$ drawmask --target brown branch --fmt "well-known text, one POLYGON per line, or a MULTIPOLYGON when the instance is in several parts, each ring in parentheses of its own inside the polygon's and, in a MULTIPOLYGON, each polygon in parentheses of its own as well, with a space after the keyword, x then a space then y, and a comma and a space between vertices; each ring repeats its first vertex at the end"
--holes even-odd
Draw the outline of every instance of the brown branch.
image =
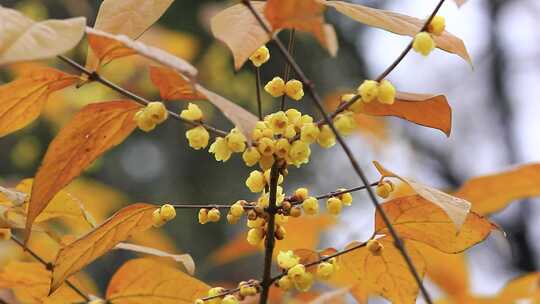
MULTIPOLYGON (((405 247, 403 242, 399 237, 388 217, 380 205, 372 189, 367 187, 369 183, 363 171, 354 157, 350 149, 335 127, 330 117, 323 108, 321 97, 315 91, 313 82, 305 76, 302 70, 287 51, 279 39, 273 36, 272 39, 276 44, 280 52, 290 64, 295 72, 306 87, 310 96, 318 110, 335 135, 337 140, 347 156, 354 170, 363 183, 367 190, 372 203, 383 220, 394 240, 396 246, 405 260, 409 269, 420 289, 427 303, 429 304, 433 303, 429 294, 423 284, 422 280, 411 259, 405 247)), ((249 0, 242 0, 242 2, 251 12, 258 21, 262 28, 270 35, 272 34, 271 30, 267 27, 261 17, 251 4, 249 0)), ((266 303, 261 301, 260 303, 266 303)))
POLYGON ((259 120, 263 120, 262 107, 261 88, 261 81, 260 68, 256 66, 255 66, 256 86, 257 105, 258 107, 258 116, 259 120))
MULTIPOLYGON (((28 247, 22 242, 13 236, 11 236, 11 240, 12 240, 39 262, 44 265, 47 270, 51 271, 53 268, 53 264, 49 262, 46 261, 42 258, 36 253, 28 247)), ((67 279, 66 278, 65 282, 68 287, 69 287, 78 294, 86 301, 90 301, 91 300, 89 296, 85 294, 82 290, 77 287, 71 282, 67 279)))
MULTIPOLYGON (((57 57, 74 68, 82 73, 87 75, 90 80, 96 81, 109 88, 135 101, 144 106, 148 105, 150 101, 134 93, 123 88, 103 77, 96 72, 92 72, 68 57, 62 55, 58 55, 57 57)), ((178 114, 172 111, 168 111, 169 115, 175 119, 192 126, 202 126, 212 133, 217 136, 226 136, 228 132, 221 130, 207 124, 200 122, 191 121, 184 119, 178 114)))
POLYGON ((277 198, 277 191, 278 181, 281 169, 278 165, 278 162, 274 162, 270 172, 270 182, 269 205, 267 212, 268 212, 269 218, 267 223, 265 245, 264 264, 263 275, 261 283, 262 290, 261 291, 259 303, 264 304, 267 302, 271 285, 271 272, 273 252, 275 245, 275 240, 274 236, 275 228, 275 218, 278 208, 276 204, 277 198))
MULTIPOLYGON (((292 55, 294 52, 295 32, 295 29, 291 29, 289 36, 288 47, 288 52, 292 55)), ((290 65, 288 61, 286 61, 284 70, 283 75, 283 79, 285 83, 289 80, 290 70, 290 65)), ((282 112, 285 108, 286 94, 283 94, 281 100, 281 108, 282 112)))

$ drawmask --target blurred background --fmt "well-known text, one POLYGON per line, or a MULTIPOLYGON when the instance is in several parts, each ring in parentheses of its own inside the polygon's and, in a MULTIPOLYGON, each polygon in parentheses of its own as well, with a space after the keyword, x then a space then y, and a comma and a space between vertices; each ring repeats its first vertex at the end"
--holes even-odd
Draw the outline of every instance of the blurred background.
MULTIPOLYGON (((471 0, 460 9, 449 0, 439 13, 446 17, 448 30, 463 39, 473 60, 474 70, 457 56, 436 50, 427 58, 411 52, 389 78, 400 91, 445 94, 453 110, 453 130, 449 138, 439 131, 422 127, 394 118, 359 117, 359 131, 347 139, 371 180, 375 181, 378 176, 371 164, 371 160, 378 160, 394 171, 441 189, 455 189, 470 177, 502 171, 513 165, 540 161, 540 91, 538 85, 540 78, 540 2, 533 0, 471 0)), ((232 203, 239 199, 256 199, 243 183, 250 171, 238 156, 225 163, 217 163, 209 153, 190 149, 184 135, 185 127, 172 119, 149 134, 135 131, 126 141, 99 160, 68 188, 79 197, 99 222, 123 205, 135 202, 214 203, 232 203)), ((235 1, 177 0, 155 26, 141 37, 142 41, 162 48, 193 63, 199 69, 201 83, 252 111, 256 111, 254 75, 249 64, 235 73, 229 49, 213 38, 209 30, 209 17, 235 1)), ((376 77, 402 50, 411 39, 367 27, 329 10, 326 20, 336 26, 340 48, 337 58, 331 58, 310 35, 297 35, 295 57, 324 97, 355 89, 363 79, 376 77)), ((537 270, 540 260, 540 230, 536 220, 540 214, 539 200, 528 200, 513 204, 492 218, 508 233, 508 241, 493 237, 469 251, 467 259, 472 292, 481 295, 495 294, 510 279, 520 274, 537 270)), ((224 249, 244 229, 243 225, 228 226, 224 220, 217 224, 199 225, 194 211, 179 211, 177 219, 159 231, 137 238, 137 242, 173 252, 187 252, 193 256, 198 267, 197 276, 207 282, 234 282, 261 275, 262 255, 256 253, 228 263, 224 249)), ((88 84, 79 89, 71 87, 53 95, 49 100, 42 118, 23 130, 0 139, 0 174, 2 186, 14 186, 22 179, 34 175, 50 141, 65 122, 82 106, 88 103, 118 98, 114 92, 98 84, 88 84)), ((352 187, 360 184, 339 146, 324 151, 314 144, 311 163, 299 169, 291 169, 284 188, 289 192, 304 185, 314 194, 326 193, 341 187, 352 187)), ((329 246, 340 248, 352 240, 364 240, 372 234, 373 209, 363 193, 355 193, 354 207, 332 224, 315 223, 318 249, 329 246)), ((45 0, 0 0, 0 4, 18 9, 36 20, 84 15, 92 26, 101 1, 45 0)), ((149 63, 135 56, 115 60, 104 68, 101 75, 149 99, 158 100, 160 95, 147 76, 149 63)), ((118 251, 101 258, 86 269, 99 289, 103 290, 115 269, 133 254, 118 251)), ((421 0, 393 1, 354 1, 369 6, 393 10, 421 18, 428 17, 436 2, 421 0)), ((75 72, 56 60, 20 64, 0 70, 0 82, 8 82, 23 70, 36 65, 51 65, 70 72, 75 72)), ((282 73, 284 62, 270 44, 272 58, 262 69, 263 83, 282 73)), ((230 124, 207 103, 201 102, 201 106, 214 125, 229 130, 230 124)), ((83 64, 87 46, 83 43, 68 55, 83 64)), ((307 96, 299 105, 302 111, 319 117, 307 96)), ((264 93, 265 113, 278 109, 278 103, 264 93)), ((177 112, 187 105, 182 102, 171 102, 168 106, 177 112)), ((7 260, 11 251, 1 249, 3 262, 7 260)), ((284 41, 288 40, 288 31, 283 31, 280 37, 284 41)), ((437 287, 430 283, 429 288, 438 295, 437 287)))

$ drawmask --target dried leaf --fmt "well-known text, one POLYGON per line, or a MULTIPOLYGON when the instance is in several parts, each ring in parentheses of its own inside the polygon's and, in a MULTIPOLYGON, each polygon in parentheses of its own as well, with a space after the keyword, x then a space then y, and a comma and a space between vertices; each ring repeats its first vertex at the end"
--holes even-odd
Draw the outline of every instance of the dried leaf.
MULTIPOLYGON (((259 47, 266 44, 271 38, 260 25, 257 20, 246 6, 240 3, 230 7, 220 12, 211 19, 211 30, 215 38, 224 42, 229 48, 233 54, 235 69, 238 70, 259 47)), ((268 26, 268 21, 264 17, 265 2, 259 1, 251 1, 252 5, 268 26)))
POLYGON ((147 254, 152 255, 159 257, 169 258, 177 262, 181 263, 190 275, 193 275, 195 271, 195 264, 190 254, 171 254, 154 248, 128 243, 118 243, 113 249, 119 249, 133 251, 139 253, 147 254))
MULTIPOLYGON (((372 254, 365 246, 343 255, 339 261, 345 267, 351 271, 356 279, 367 292, 371 294, 375 293, 384 297, 393 303, 414 304, 418 293, 418 286, 399 250, 394 245, 393 240, 389 237, 385 237, 378 240, 384 247, 379 255, 372 254)), ((425 264, 424 259, 420 252, 415 248, 413 244, 407 243, 405 245, 416 269, 422 279, 425 271, 425 264)), ((352 243, 348 247, 356 245, 358 243, 352 243)))
POLYGON ((496 212, 504 208, 513 201, 531 197, 540 196, 540 163, 534 163, 517 167, 507 171, 495 174, 477 177, 466 181, 453 195, 464 198, 472 203, 472 210, 480 214, 488 214, 496 212))
POLYGON ((381 164, 376 161, 373 161, 374 165, 381 175, 381 178, 388 177, 394 177, 399 179, 408 185, 423 198, 440 207, 445 212, 455 225, 458 231, 466 219, 471 207, 471 203, 465 200, 448 194, 428 186, 414 181, 410 179, 406 179, 384 168, 381 164))
POLYGON ((258 120, 258 119, 255 115, 238 105, 215 93, 197 84, 195 86, 196 90, 221 111, 245 136, 249 143, 251 140, 251 135, 253 130, 258 120))
POLYGON ((47 20, 40 22, 35 22, 22 14, 15 10, 0 6, 0 49, 0 66, 4 64, 22 61, 34 60, 48 58, 67 52, 77 45, 83 36, 87 20, 83 17, 72 18, 63 20, 47 20))
POLYGON ((150 69, 150 77, 152 81, 159 89, 162 100, 196 100, 205 99, 206 97, 194 90, 193 84, 188 81, 177 72, 168 68, 163 67, 151 66, 150 69))
POLYGON ((114 275, 111 280, 107 289, 106 296, 109 303, 116 304, 144 304, 148 303, 165 304, 191 304, 197 299, 205 296, 210 287, 204 283, 176 269, 151 259, 135 259, 124 264, 114 275))
MULTIPOLYGON (((95 29, 114 34, 122 34, 132 39, 136 39, 140 36, 162 16, 174 0, 126 0, 122 1, 106 0, 101 3, 94 27, 95 29)), ((89 48, 89 52, 87 58, 86 67, 91 70, 95 70, 99 67, 99 62, 89 48)), ((109 61, 115 58, 122 57, 116 53, 117 57, 109 58, 109 61)))
POLYGON ((0 137, 4 136, 20 129, 26 126, 37 118, 41 113, 45 104, 51 93, 64 88, 73 84, 77 81, 78 77, 48 67, 35 69, 30 71, 11 82, 0 86, 0 137))
POLYGON ((393 116, 401 118, 422 126, 438 129, 450 137, 452 122, 452 110, 444 95, 432 95, 422 94, 404 93, 398 92, 394 104, 390 105, 377 102, 363 103, 361 105, 362 112, 369 115, 380 116, 393 116))
MULTIPOLYGON (((417 18, 397 13, 379 9, 372 8, 358 4, 354 4, 341 1, 336 1, 316 0, 325 5, 333 7, 341 13, 359 22, 370 26, 379 28, 396 34, 414 37, 421 29, 425 21, 417 18)), ((448 52, 458 55, 472 65, 471 59, 463 41, 446 31, 438 36, 432 36, 436 43, 437 47, 448 52)))
POLYGON ((66 285, 62 285, 59 289, 48 298, 48 294, 51 275, 50 271, 46 270, 45 266, 37 262, 28 262, 10 261, 0 274, 0 288, 8 288, 13 290, 18 300, 22 303, 32 304, 45 303, 72 303, 86 300, 66 285))
MULTIPOLYGON (((413 196, 400 197, 384 203, 381 205, 397 233, 403 238, 418 241, 429 245, 441 251, 448 253, 459 253, 484 240, 495 226, 488 220, 472 212, 468 213, 466 220, 458 230, 446 213, 436 205, 419 195, 411 195, 413 196)), ((378 212, 375 217, 375 234, 389 234, 386 225, 378 212)))
MULTIPOLYGON (((128 37, 123 35, 115 35, 95 29, 87 28, 86 31, 88 35, 90 44, 93 48, 92 42, 99 41, 98 45, 100 48, 103 44, 107 45, 107 42, 102 41, 105 39, 109 41, 108 43, 115 45, 116 50, 114 54, 117 54, 123 52, 129 53, 130 49, 140 55, 159 63, 176 70, 181 74, 190 78, 196 77, 197 73, 197 69, 190 64, 190 63, 159 48, 147 45, 139 41, 135 41, 128 37), (122 47, 129 49, 129 50, 123 50, 122 47), (114 43, 120 43, 120 46, 114 43)), ((96 51, 106 59, 112 56, 106 49, 99 49, 96 46, 96 51)))
POLYGON ((55 291, 62 283, 66 279, 73 274, 77 272, 113 248, 119 243, 127 239, 132 235, 146 230, 152 227, 152 212, 157 209, 155 205, 141 203, 137 203, 121 209, 103 223, 85 235, 60 250, 55 260, 51 285, 51 292, 55 291))
POLYGON ((133 117, 140 105, 128 100, 118 100, 87 105, 76 114, 68 124, 64 127, 50 144, 34 180, 28 211, 26 227, 28 237, 31 226, 35 219, 45 208, 58 191, 68 184, 94 161, 106 151, 122 142, 136 127, 133 117))
POLYGON ((324 16, 325 6, 317 0, 268 0, 264 12, 266 18, 271 25, 274 31, 287 28, 312 33, 318 39, 321 44, 327 48, 332 55, 335 55, 337 51, 337 42, 333 28, 329 27, 324 21, 324 16), (332 36, 330 39, 328 35, 332 36))

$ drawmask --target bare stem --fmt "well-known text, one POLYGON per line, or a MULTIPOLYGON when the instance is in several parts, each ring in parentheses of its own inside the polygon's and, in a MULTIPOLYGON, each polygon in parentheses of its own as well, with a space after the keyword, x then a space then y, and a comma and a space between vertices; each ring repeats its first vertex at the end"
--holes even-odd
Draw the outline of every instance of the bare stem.
MULTIPOLYGON (((17 244, 24 250, 26 251, 34 258, 39 262, 45 266, 47 270, 52 270, 53 266, 52 263, 46 261, 42 258, 36 253, 24 244, 24 243, 13 236, 11 236, 11 240, 12 240, 17 244)), ((66 278, 65 282, 68 287, 69 287, 82 297, 85 301, 89 301, 91 300, 89 296, 85 294, 82 290, 77 287, 71 282, 67 279, 66 278)))
POLYGON ((261 88, 261 80, 260 69, 259 67, 255 67, 256 83, 256 92, 257 100, 258 112, 258 116, 259 120, 263 120, 262 107, 261 88))
MULTIPOLYGON (((408 265, 409 269, 420 289, 425 299, 428 304, 432 303, 431 297, 424 286, 422 280, 411 259, 401 239, 398 235, 386 214, 379 204, 375 195, 372 189, 368 187, 369 183, 363 171, 354 157, 351 150, 335 127, 330 117, 326 112, 323 107, 321 98, 315 90, 313 82, 305 76, 303 71, 287 51, 279 39, 273 36, 272 40, 276 43, 280 52, 290 64, 295 72, 306 87, 310 96, 318 110, 323 117, 326 124, 328 124, 345 153, 349 159, 354 170, 367 188, 368 194, 372 203, 383 220, 394 240, 396 248, 398 249, 408 265)), ((262 28, 271 36, 271 32, 264 22, 261 17, 251 4, 249 0, 242 0, 243 4, 246 5, 251 12, 258 21, 262 28)))
POLYGON ((270 172, 270 188, 268 213, 269 217, 267 225, 265 244, 264 264, 263 275, 261 285, 262 288, 259 303, 263 304, 267 303, 270 287, 271 289, 271 271, 273 252, 275 245, 275 240, 274 236, 275 230, 275 215, 278 209, 276 202, 278 179, 280 173, 280 169, 277 162, 274 162, 270 172))
MULTIPOLYGON (((150 101, 134 93, 123 88, 103 77, 96 72, 92 72, 68 57, 61 55, 56 56, 61 60, 68 64, 82 73, 86 74, 90 80, 94 80, 103 85, 108 87, 117 92, 135 101, 142 105, 146 106, 150 101)), ((202 122, 196 122, 187 120, 180 117, 176 112, 168 111, 169 115, 175 119, 192 126, 197 126, 201 125, 205 127, 210 132, 217 136, 226 136, 228 132, 221 130, 209 125, 202 122)))

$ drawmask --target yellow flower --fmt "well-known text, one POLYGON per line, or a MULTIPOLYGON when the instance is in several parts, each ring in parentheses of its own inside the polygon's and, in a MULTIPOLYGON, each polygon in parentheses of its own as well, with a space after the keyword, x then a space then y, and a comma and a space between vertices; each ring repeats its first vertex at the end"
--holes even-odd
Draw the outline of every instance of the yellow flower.
POLYGON ((285 269, 289 269, 296 265, 300 262, 300 258, 294 254, 292 250, 287 250, 289 251, 279 251, 277 258, 277 262, 280 268, 285 269))
POLYGON ((201 148, 206 148, 208 144, 210 135, 209 134, 207 130, 202 126, 198 126, 189 130, 185 133, 187 140, 188 138, 189 146, 196 150, 203 149, 201 148))
POLYGON ((221 215, 220 211, 216 208, 212 208, 209 212, 208 210, 208 221, 213 222, 218 222, 220 219, 221 215))
POLYGON ((250 167, 254 165, 260 160, 261 156, 261 155, 255 147, 248 147, 250 148, 246 149, 242 155, 242 157, 246 165, 250 167))
POLYGON ((312 143, 316 141, 320 133, 320 131, 318 127, 315 123, 307 123, 302 126, 301 131, 301 135, 300 139, 305 142, 308 143, 312 143))
POLYGON ((337 130, 342 134, 344 135, 348 135, 352 133, 356 128, 356 122, 352 114, 353 113, 349 111, 338 114, 334 119, 334 125, 337 130))
POLYGON ((264 86, 264 90, 274 97, 278 97, 283 95, 285 91, 285 84, 282 78, 280 77, 275 77, 264 86))
POLYGON ((304 292, 308 291, 311 287, 313 283, 313 276, 310 272, 305 272, 304 274, 300 276, 297 280, 294 281, 295 288, 300 291, 304 292))
POLYGON ((435 35, 440 35, 444 32, 445 28, 445 18, 442 16, 438 15, 433 18, 428 26, 428 32, 429 32, 435 35))
POLYGON ((267 116, 265 119, 267 122, 269 126, 275 134, 282 134, 286 131, 288 123, 288 119, 286 114, 282 110, 267 116))
POLYGON ((200 224, 205 224, 209 221, 208 218, 208 210, 204 208, 203 208, 199 210, 198 216, 198 220, 200 224))
POLYGON ((233 128, 230 133, 226 136, 228 148, 233 152, 235 152, 239 153, 244 151, 246 147, 246 139, 244 135, 236 128, 233 128))
POLYGON ((268 61, 270 57, 270 54, 268 49, 266 46, 262 46, 256 50, 249 58, 253 64, 254 66, 259 67, 268 61))
MULTIPOLYGON (((352 203, 353 198, 352 197, 351 193, 343 193, 337 196, 339 197, 339 198, 345 206, 350 206, 352 203)), ((347 190, 342 188, 343 189, 339 189, 336 191, 342 191, 347 190)))
POLYGON ((298 167, 302 164, 309 162, 309 157, 311 153, 311 152, 310 148, 308 144, 301 140, 296 140, 291 146, 291 147, 289 151, 289 155, 290 159, 294 165, 298 167))
POLYGON ((275 145, 274 140, 270 139, 271 138, 264 137, 259 140, 257 148, 260 153, 264 156, 270 156, 274 153, 275 145))
POLYGON ((293 79, 294 80, 289 80, 285 85, 285 92, 291 99, 295 100, 299 100, 304 96, 303 85, 300 81, 293 79))
POLYGON ((278 157, 282 158, 286 158, 288 155, 290 148, 290 144, 288 140, 284 138, 281 138, 276 141, 275 149, 275 153, 278 157))
POLYGON ((295 125, 300 121, 302 114, 297 110, 293 108, 286 110, 286 114, 289 122, 291 124, 295 124, 295 125))
POLYGON ((247 202, 243 200, 240 200, 236 202, 231 206, 230 211, 231 214, 236 217, 241 217, 244 213, 244 209, 243 204, 247 202))
POLYGON ((154 123, 159 124, 165 121, 168 117, 168 112, 166 108, 162 102, 151 102, 146 106, 145 110, 147 113, 147 115, 154 123))
POLYGON ((271 168, 275 161, 273 156, 272 155, 266 156, 263 155, 259 161, 259 165, 261 169, 266 170, 270 168, 271 168))
POLYGON ((314 197, 308 197, 307 199, 303 200, 302 207, 305 213, 309 215, 314 215, 318 214, 319 207, 318 202, 318 200, 314 197))
POLYGON ((340 199, 335 197, 332 197, 328 199, 326 203, 326 207, 329 213, 333 215, 339 215, 339 214, 341 211, 342 207, 342 203, 340 199))
POLYGON ((358 87, 357 91, 358 93, 361 97, 363 102, 369 103, 370 102, 377 97, 379 88, 378 87, 379 85, 377 81, 373 80, 366 80, 358 87))
POLYGON ((156 124, 155 122, 148 117, 147 112, 143 110, 140 110, 135 114, 134 119, 136 121, 138 128, 145 132, 149 132, 153 130, 155 128, 156 124))
POLYGON ((316 274, 319 279, 326 280, 330 279, 330 278, 334 272, 334 265, 330 263, 326 262, 323 262, 318 265, 316 274))
MULTIPOLYGON (((214 287, 209 290, 207 295, 209 296, 207 297, 214 297, 218 296, 222 294, 226 291, 224 288, 220 287, 214 287)), ((205 301, 205 304, 221 304, 222 300, 221 296, 210 300, 205 301)))
POLYGON ((302 264, 297 264, 292 267, 288 269, 287 274, 290 279, 294 282, 295 282, 302 279, 302 277, 306 272, 305 266, 302 264))
POLYGON ((288 276, 284 276, 279 279, 278 284, 279 288, 280 288, 285 291, 288 291, 294 285, 288 276))
POLYGON ((336 141, 335 135, 331 129, 328 125, 323 125, 320 130, 319 137, 318 135, 317 141, 320 146, 324 148, 329 148, 335 145, 336 141))
POLYGON ((201 120, 203 115, 201 110, 200 109, 196 104, 190 103, 189 102, 187 109, 181 111, 180 117, 186 120, 191 121, 196 121, 201 120))
POLYGON ((384 199, 386 199, 393 190, 393 186, 391 182, 387 181, 385 181, 377 185, 376 192, 376 194, 380 197, 384 199))
POLYGON ((427 56, 435 47, 436 46, 434 41, 429 33, 425 32, 419 32, 415 37, 413 43, 413 49, 424 56, 427 56))
POLYGON ((384 247, 378 240, 369 240, 366 246, 369 251, 374 255, 376 255, 376 256, 381 254, 384 247))
POLYGON ((396 91, 394 86, 392 85, 390 81, 386 80, 382 80, 379 86, 378 97, 379 102, 383 103, 384 104, 393 104, 395 100, 396 91))
POLYGON ((222 304, 238 304, 239 302, 238 298, 235 296, 231 294, 229 294, 224 297, 221 303, 222 304))
POLYGON ((217 137, 214 143, 212 143, 211 147, 210 145, 209 152, 214 154, 216 161, 223 161, 223 162, 227 161, 230 157, 232 152, 229 148, 226 139, 221 137, 217 137))
POLYGON ((175 218, 176 216, 176 211, 174 207, 172 205, 168 204, 165 204, 159 208, 161 217, 164 221, 169 221, 175 218))
POLYGON ((245 183, 248 188, 249 188, 251 192, 257 193, 263 191, 266 184, 264 176, 265 175, 261 172, 256 170, 251 172, 245 183))
POLYGON ((264 237, 264 233, 263 229, 259 228, 253 228, 248 231, 247 238, 248 243, 254 246, 259 244, 262 240, 264 237))
POLYGON ((301 187, 303 188, 300 188, 296 189, 294 193, 294 197, 299 201, 303 201, 308 198, 309 192, 307 188, 301 187))
POLYGON ((152 214, 152 220, 153 226, 157 228, 163 226, 166 222, 161 216, 159 207, 158 209, 154 210, 152 214))

